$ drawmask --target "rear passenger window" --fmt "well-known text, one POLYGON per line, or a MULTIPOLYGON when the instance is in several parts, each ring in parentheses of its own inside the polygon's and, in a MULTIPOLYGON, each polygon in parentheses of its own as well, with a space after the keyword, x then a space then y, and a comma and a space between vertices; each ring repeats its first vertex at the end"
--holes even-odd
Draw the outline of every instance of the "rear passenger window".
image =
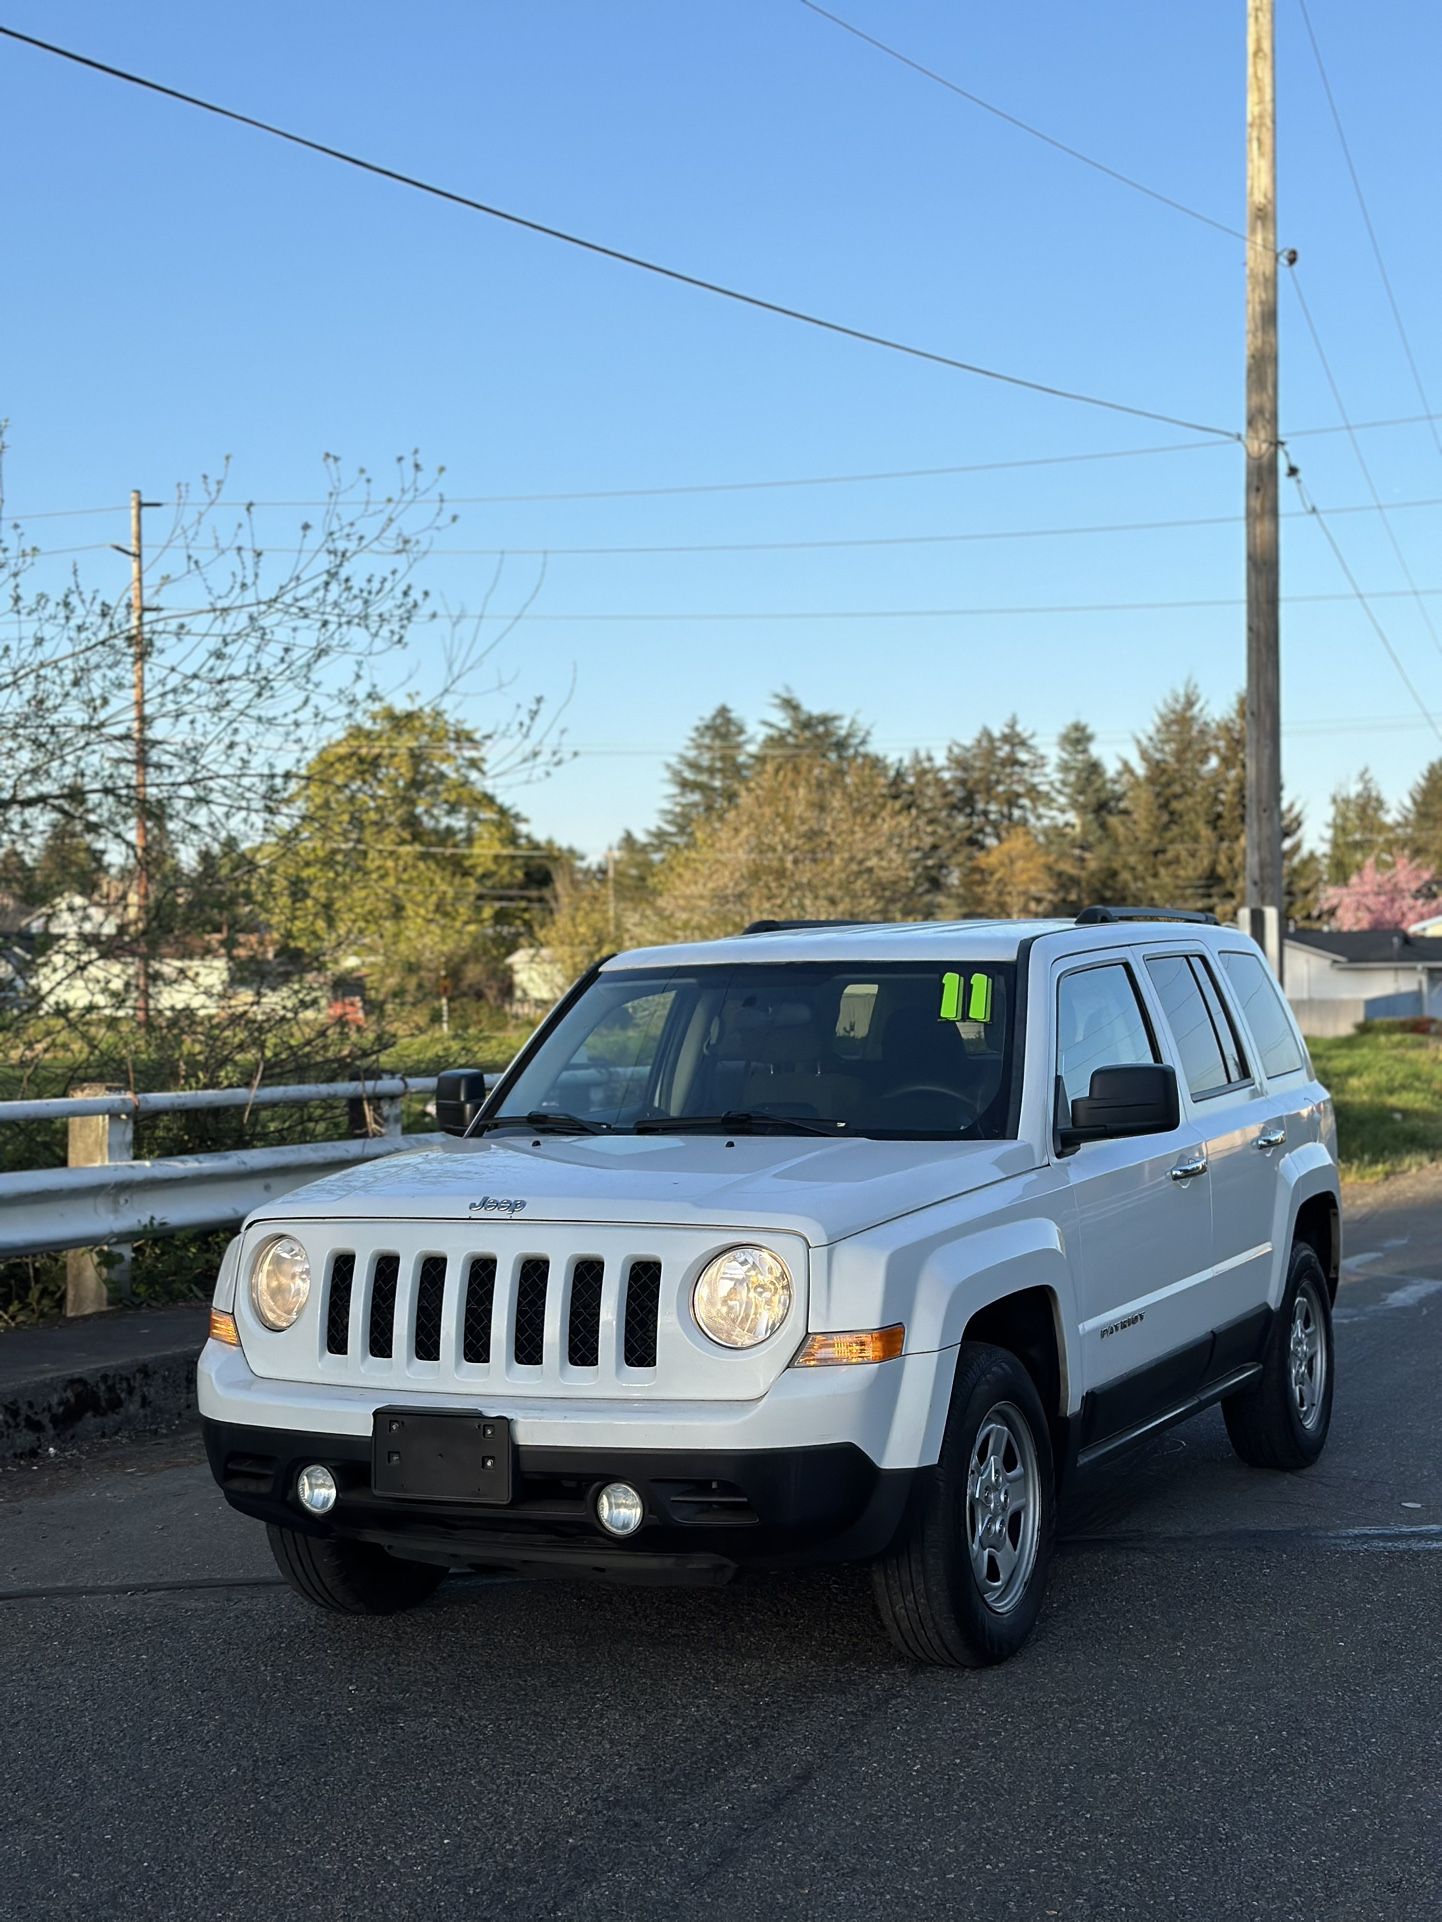
POLYGON ((1230 1013, 1222 1000, 1210 962, 1198 955, 1189 958, 1198 980, 1222 1048, 1229 1082, 1236 1083, 1251 1079, 1241 1041, 1230 1013))
POLYGON ((1119 963, 1081 969, 1063 976, 1058 989, 1058 1070, 1068 1104, 1078 1096, 1087 1096, 1093 1071, 1099 1068, 1155 1063, 1159 1058, 1128 968, 1119 963))
POLYGON ((1271 1077, 1294 1071, 1303 1065, 1303 1057, 1282 1002, 1280 993, 1269 972, 1257 956, 1241 952, 1227 952, 1220 958, 1240 1004, 1246 1024, 1254 1040, 1264 1072, 1271 1077))
POLYGON ((1160 998, 1176 1046, 1181 1070, 1193 1098, 1215 1093, 1240 1077, 1229 1072, 1220 1041, 1200 985, 1189 958, 1184 954, 1150 957, 1145 964, 1160 998))

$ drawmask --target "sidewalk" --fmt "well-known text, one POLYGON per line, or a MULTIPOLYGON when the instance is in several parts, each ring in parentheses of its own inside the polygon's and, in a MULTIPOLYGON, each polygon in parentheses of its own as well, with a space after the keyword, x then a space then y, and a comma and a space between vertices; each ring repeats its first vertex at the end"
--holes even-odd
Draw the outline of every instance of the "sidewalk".
POLYGON ((115 1310, 44 1328, 14 1330, 0 1334, 0 1465, 46 1454, 51 1449, 109 1436, 151 1434, 195 1413, 194 1371, 208 1325, 208 1305, 196 1304, 146 1310, 115 1310))

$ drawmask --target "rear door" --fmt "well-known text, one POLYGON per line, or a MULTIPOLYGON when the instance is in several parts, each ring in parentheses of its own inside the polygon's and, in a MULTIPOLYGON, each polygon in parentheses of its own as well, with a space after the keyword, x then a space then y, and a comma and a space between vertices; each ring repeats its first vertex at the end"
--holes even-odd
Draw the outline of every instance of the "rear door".
POLYGON ((1258 1357, 1263 1341, 1272 1264, 1276 1182, 1268 1167, 1276 1164, 1276 1121, 1223 996, 1211 958, 1201 951, 1171 949, 1147 954, 1143 969, 1179 1061, 1184 1109, 1200 1130, 1212 1198, 1213 1239, 1211 1276, 1188 1301, 1189 1335, 1196 1340, 1216 1336, 1205 1372, 1211 1381, 1258 1357))
MULTIPOLYGON (((1170 1133, 1086 1143, 1059 1162, 1072 1186, 1078 1217, 1075 1269, 1080 1312, 1084 1405, 1082 1447, 1137 1426, 1183 1402, 1199 1386, 1210 1342, 1198 1347, 1198 1330, 1207 1319, 1195 1300, 1210 1275, 1212 1259, 1212 1202, 1201 1131, 1187 1114, 1170 1133)), ((1055 970, 1056 1117, 1066 1120, 1071 1100, 1087 1093, 1095 1069, 1157 1061, 1176 1065, 1165 1035, 1143 999, 1131 959, 1117 952, 1102 958, 1061 960, 1055 970)))

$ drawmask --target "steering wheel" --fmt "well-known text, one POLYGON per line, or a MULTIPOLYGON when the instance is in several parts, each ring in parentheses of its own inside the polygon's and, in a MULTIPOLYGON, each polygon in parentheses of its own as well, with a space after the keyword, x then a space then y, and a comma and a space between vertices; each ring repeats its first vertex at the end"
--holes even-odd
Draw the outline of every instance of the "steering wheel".
POLYGON ((938 1096, 955 1101, 959 1104, 963 1101, 963 1097, 955 1087, 932 1082, 918 1081, 888 1091, 883 1098, 889 1102, 913 1096, 924 1095, 938 1096))

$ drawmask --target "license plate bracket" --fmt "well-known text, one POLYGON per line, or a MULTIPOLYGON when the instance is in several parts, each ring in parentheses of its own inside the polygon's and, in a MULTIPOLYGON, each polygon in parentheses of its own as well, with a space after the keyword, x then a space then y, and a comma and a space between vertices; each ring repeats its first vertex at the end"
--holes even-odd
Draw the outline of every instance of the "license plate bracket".
POLYGON ((372 1484, 375 1494, 391 1499, 492 1506, 509 1504, 512 1493, 512 1453, 510 1423, 505 1419, 470 1411, 427 1412, 408 1408, 382 1408, 375 1412, 373 1426, 372 1484))

